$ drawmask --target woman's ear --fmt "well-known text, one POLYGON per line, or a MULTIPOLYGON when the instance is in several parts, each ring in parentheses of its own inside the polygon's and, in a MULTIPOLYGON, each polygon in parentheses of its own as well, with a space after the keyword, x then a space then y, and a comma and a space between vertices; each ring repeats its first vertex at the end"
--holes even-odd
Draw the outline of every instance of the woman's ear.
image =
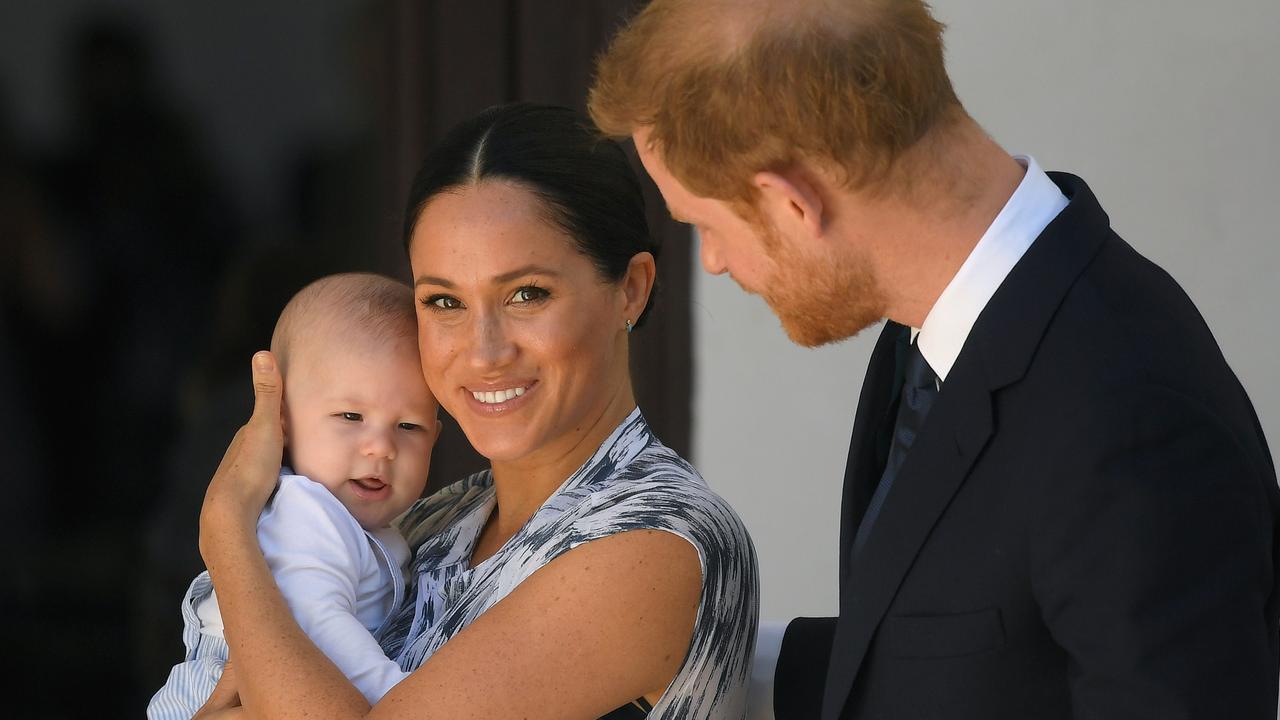
POLYGON ((646 307, 656 279, 656 260, 650 252, 640 252, 632 257, 622 280, 622 287, 624 302, 623 317, 619 318, 619 328, 625 327, 628 322, 633 326, 646 307))
POLYGON ((802 234, 819 239, 823 234, 825 226, 825 207, 821 190, 815 179, 806 173, 802 164, 791 169, 776 172, 764 171, 754 174, 753 181, 759 193, 758 206, 768 221, 785 235, 791 237, 802 234))

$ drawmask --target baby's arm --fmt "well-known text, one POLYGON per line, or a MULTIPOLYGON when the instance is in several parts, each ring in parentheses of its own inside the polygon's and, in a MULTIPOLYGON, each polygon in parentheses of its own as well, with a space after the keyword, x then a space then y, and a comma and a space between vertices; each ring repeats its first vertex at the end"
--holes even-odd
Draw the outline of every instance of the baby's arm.
POLYGON ((212 636, 205 633, 203 619, 196 609, 203 602, 212 601, 212 584, 208 573, 203 573, 192 581, 182 600, 183 640, 186 652, 184 661, 173 666, 163 687, 154 694, 147 706, 147 720, 190 720, 210 696, 224 671, 227 657, 227 648, 219 633, 212 636))
POLYGON ((259 521, 257 532, 262 551, 281 591, 301 629, 373 705, 393 686, 408 675, 383 653, 376 640, 356 615, 358 588, 362 564, 369 561, 371 551, 367 537, 345 509, 322 486, 300 479, 286 479, 259 521))

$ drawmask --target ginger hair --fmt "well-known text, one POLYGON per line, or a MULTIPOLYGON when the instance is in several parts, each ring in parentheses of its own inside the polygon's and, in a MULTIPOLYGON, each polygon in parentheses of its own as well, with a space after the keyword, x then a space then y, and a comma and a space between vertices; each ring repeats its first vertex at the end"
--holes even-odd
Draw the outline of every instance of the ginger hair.
POLYGON ((909 188, 914 173, 907 160, 926 138, 966 117, 945 70, 942 26, 922 0, 653 0, 625 26, 600 58, 588 103, 591 117, 606 135, 621 137, 647 128, 649 148, 660 154, 668 169, 692 194, 727 201, 748 217, 756 201, 753 176, 759 171, 782 171, 806 160, 831 173, 844 188, 882 192, 909 188))

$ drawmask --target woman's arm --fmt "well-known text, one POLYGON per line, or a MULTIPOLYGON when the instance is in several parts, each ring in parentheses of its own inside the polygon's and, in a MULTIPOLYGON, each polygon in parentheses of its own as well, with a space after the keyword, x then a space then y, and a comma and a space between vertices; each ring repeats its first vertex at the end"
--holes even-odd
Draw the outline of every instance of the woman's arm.
POLYGON ((674 534, 653 530, 635 530, 588 542, 548 563, 436 652, 420 669, 392 689, 371 712, 370 718, 544 718, 593 720, 633 699, 664 690, 682 664, 689 649, 701 588, 701 568, 694 546, 674 534))
POLYGON ((249 717, 405 718, 595 718, 638 696, 664 690, 688 651, 701 590, 701 568, 695 548, 679 536, 659 531, 632 531, 587 543, 547 564, 432 656, 426 664, 387 694, 372 712, 362 696, 299 629, 273 580, 257 545, 254 524, 274 482, 281 451, 279 375, 267 354, 257 356, 254 367, 256 406, 250 422, 238 433, 210 486, 201 520, 201 547, 218 591, 229 645, 238 665, 240 695, 249 717))
POLYGON ((325 708, 311 717, 359 717, 369 709, 367 702, 323 653, 299 629, 272 578, 255 536, 256 521, 274 486, 283 450, 281 419, 281 376, 270 353, 255 354, 253 365, 255 407, 249 422, 236 434, 207 491, 200 519, 200 548, 218 594, 228 645, 236 661, 240 697, 250 717, 290 717, 273 708, 325 708))

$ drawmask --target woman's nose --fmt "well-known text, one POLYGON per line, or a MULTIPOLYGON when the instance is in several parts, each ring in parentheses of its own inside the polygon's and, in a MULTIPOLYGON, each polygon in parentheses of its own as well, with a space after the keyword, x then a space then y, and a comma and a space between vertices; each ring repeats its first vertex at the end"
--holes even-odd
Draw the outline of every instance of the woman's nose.
POLYGON ((477 369, 485 370, 502 367, 514 360, 516 353, 515 346, 500 318, 492 316, 483 316, 478 318, 474 325, 474 334, 471 351, 471 365, 477 369))

